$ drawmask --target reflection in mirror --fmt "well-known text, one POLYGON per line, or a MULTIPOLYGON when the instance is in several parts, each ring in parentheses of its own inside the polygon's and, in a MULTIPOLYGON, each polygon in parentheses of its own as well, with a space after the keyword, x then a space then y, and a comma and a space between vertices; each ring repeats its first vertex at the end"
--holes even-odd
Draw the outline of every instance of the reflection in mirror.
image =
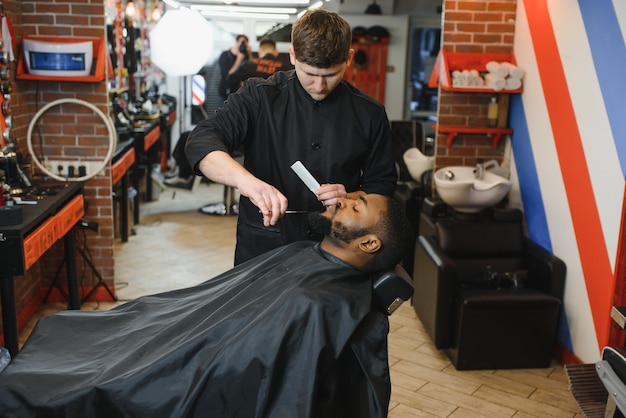
POLYGON ((437 88, 430 88, 428 84, 440 47, 441 32, 441 28, 433 28, 413 27, 411 31, 410 46, 410 81, 409 111, 412 119, 423 118, 436 115, 437 109, 437 88))

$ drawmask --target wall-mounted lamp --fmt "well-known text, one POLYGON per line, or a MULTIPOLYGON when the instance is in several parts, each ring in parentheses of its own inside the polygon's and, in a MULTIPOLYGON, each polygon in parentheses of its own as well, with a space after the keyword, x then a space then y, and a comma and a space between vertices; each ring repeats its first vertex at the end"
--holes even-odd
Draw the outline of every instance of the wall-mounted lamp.
POLYGON ((129 1, 125 9, 125 15, 129 18, 130 18, 134 17, 136 12, 134 3, 132 2, 134 1, 129 1))
POLYGON ((151 14, 151 20, 155 22, 159 21, 161 17, 161 11, 158 9, 160 8, 154 8, 151 14))

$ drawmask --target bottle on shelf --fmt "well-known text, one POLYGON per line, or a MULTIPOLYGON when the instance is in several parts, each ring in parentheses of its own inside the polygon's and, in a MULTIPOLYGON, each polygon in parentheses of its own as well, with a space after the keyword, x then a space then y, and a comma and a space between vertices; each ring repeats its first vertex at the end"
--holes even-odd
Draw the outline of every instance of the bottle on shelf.
POLYGON ((491 97, 491 100, 488 106, 487 114, 488 124, 489 127, 497 127, 498 113, 498 105, 496 97, 491 97))

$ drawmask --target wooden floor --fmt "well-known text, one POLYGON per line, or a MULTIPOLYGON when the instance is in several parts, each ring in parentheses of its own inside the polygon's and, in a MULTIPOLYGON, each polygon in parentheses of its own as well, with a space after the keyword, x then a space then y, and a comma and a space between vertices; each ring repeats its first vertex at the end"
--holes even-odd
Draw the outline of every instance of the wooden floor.
MULTIPOLYGON (((392 385, 392 394, 389 416, 393 418, 424 417, 447 417, 462 418, 485 417, 493 418, 508 417, 583 417, 568 389, 568 382, 563 366, 556 364, 546 369, 518 370, 456 371, 443 353, 435 349, 409 303, 405 303, 390 318, 389 348, 392 385)), ((141 223, 133 228, 135 232, 127 243, 117 242, 115 261, 117 294, 121 303, 143 295, 195 285, 210 278, 232 266, 236 219, 232 217, 218 217, 201 214, 197 210, 201 205, 221 199, 222 186, 201 184, 192 192, 178 192, 173 200, 171 191, 163 191, 156 202, 141 204, 141 223)), ((64 309, 64 304, 44 305, 20 334, 21 343, 26 339, 38 317, 64 309)), ((104 302, 84 304, 82 309, 108 309, 116 303, 104 302)))

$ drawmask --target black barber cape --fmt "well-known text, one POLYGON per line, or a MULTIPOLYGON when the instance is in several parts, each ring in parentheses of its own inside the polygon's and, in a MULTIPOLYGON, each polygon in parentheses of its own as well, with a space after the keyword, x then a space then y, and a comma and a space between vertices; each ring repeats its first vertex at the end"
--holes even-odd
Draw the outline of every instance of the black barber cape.
POLYGON ((285 246, 245 263, 198 286, 141 298, 107 311, 67 311, 42 318, 21 351, 0 375, 0 417, 193 417, 240 418, 263 417, 287 418, 306 417, 386 417, 390 393, 387 347, 388 320, 386 316, 371 307, 371 277, 325 254, 312 242, 299 242, 285 246))

